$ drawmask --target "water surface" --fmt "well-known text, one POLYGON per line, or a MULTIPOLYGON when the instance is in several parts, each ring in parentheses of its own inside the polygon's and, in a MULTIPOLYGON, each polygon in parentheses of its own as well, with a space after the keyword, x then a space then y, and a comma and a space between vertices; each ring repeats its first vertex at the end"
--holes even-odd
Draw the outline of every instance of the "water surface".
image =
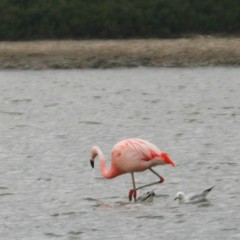
MULTIPOLYGON (((240 87, 240 68, 195 68, 191 69, 169 68, 138 68, 134 69, 50 71, 0 71, 0 206, 0 239, 170 239, 240 239, 239 169, 240 115, 240 104, 239 97, 240 87), (97 144, 102 148, 108 162, 112 146, 118 141, 130 137, 138 137, 151 141, 169 154, 176 164, 176 169, 169 166, 155 167, 165 178, 165 182, 157 187, 158 196, 150 203, 128 203, 128 192, 131 187, 131 176, 127 174, 111 180, 106 180, 101 177, 97 163, 91 189, 90 182, 92 171, 89 163, 91 146, 97 144), (178 205, 173 199, 177 191, 193 192, 203 190, 215 184, 214 190, 210 193, 208 202, 194 205, 178 205)), ((137 183, 141 184, 157 180, 150 172, 136 174, 137 183)))

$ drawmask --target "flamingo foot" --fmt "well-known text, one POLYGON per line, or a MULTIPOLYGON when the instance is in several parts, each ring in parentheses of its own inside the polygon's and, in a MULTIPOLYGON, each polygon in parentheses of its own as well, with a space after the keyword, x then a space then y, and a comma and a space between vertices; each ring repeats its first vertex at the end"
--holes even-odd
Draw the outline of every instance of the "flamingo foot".
POLYGON ((137 192, 135 189, 131 189, 129 192, 129 201, 132 201, 132 198, 134 198, 134 202, 135 200, 136 202, 137 192))
POLYGON ((163 183, 164 182, 164 178, 161 176, 160 175, 160 179, 159 183, 163 183))

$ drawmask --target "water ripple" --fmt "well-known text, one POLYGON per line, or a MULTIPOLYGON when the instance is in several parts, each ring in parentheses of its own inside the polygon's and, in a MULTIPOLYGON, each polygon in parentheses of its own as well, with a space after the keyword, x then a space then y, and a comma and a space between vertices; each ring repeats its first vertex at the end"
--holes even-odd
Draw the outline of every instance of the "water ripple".
POLYGON ((46 108, 58 106, 58 103, 52 103, 44 105, 44 108, 46 108))
POLYGON ((62 235, 54 233, 48 232, 49 233, 45 233, 43 234, 49 237, 58 237, 56 238, 64 237, 64 235, 62 235))
POLYGON ((81 124, 92 125, 96 125, 103 124, 101 122, 93 121, 80 121, 77 123, 81 124))
MULTIPOLYGON (((48 71, 0 71, 1 78, 0 101, 1 134, 0 139, 1 173, 0 194, 1 208, 4 224, 0 235, 10 239, 23 239, 33 234, 37 239, 69 239, 116 239, 120 237, 124 239, 165 239, 170 238, 183 240, 188 236, 200 239, 208 238, 221 240, 239 237, 240 204, 239 200, 239 121, 240 107, 238 103, 240 70, 231 68, 167 69, 139 69, 48 71), (88 157, 92 144, 100 144, 105 152, 109 153, 114 143, 121 139, 130 137, 141 137, 151 140, 171 155, 177 167, 157 167, 166 177, 166 181, 159 189, 159 193, 165 193, 166 197, 156 195, 152 203, 129 203, 126 193, 131 179, 126 174, 112 180, 107 180, 100 176, 99 161, 97 165, 94 192, 90 191, 89 184, 91 169, 88 165, 88 157), (192 190, 206 186, 211 182, 217 184, 221 188, 208 198, 210 202, 192 205, 180 205, 172 200, 178 190, 192 190), (146 84, 140 84, 151 74, 146 84), (237 89, 233 92, 229 93, 229 89, 237 89), (76 88, 79 84, 84 89, 76 88), (112 120, 117 117, 117 121, 112 120)), ((137 184, 145 183, 154 177, 147 173, 136 174, 137 184)), ((106 154, 107 164, 110 168, 110 154, 106 154)))
POLYGON ((82 215, 87 213, 82 211, 80 211, 82 212, 68 211, 70 212, 55 213, 54 213, 49 216, 54 217, 68 216, 75 215, 79 215, 83 216, 82 215))
POLYGON ((12 193, 0 193, 0 197, 7 196, 15 195, 12 193))
POLYGON ((16 112, 4 111, 0 111, 0 113, 13 116, 15 115, 16 116, 24 115, 24 113, 22 112, 16 112))
POLYGON ((74 235, 80 235, 84 233, 83 231, 71 231, 67 234, 74 235))
POLYGON ((15 99, 10 101, 13 103, 23 103, 30 102, 33 100, 31 99, 15 99))
POLYGON ((135 218, 142 219, 161 219, 161 220, 165 218, 164 216, 160 215, 153 215, 155 216, 148 215, 144 215, 142 216, 138 216, 135 218))

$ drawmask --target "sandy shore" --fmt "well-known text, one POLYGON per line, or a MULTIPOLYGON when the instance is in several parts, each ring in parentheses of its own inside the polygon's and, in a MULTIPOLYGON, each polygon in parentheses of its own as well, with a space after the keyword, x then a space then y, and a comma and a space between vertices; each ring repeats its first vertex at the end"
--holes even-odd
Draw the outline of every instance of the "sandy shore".
POLYGON ((228 37, 224 38, 199 36, 194 38, 168 39, 130 40, 100 40, 78 41, 69 40, 59 41, 41 41, 19 42, 0 42, 0 69, 62 69, 85 68, 101 68, 145 66, 154 67, 161 67, 165 66, 170 67, 205 66, 240 66, 240 37, 228 37))

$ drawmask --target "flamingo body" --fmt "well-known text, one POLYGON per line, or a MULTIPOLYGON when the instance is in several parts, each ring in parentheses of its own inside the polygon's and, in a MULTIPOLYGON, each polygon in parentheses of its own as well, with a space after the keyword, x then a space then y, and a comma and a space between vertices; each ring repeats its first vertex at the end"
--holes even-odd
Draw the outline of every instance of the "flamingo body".
MULTIPOLYGON (((154 166, 159 165, 170 164, 173 166, 175 166, 173 162, 168 155, 153 144, 145 140, 140 139, 136 138, 129 139, 123 140, 117 143, 113 148, 111 152, 111 164, 110 168, 107 168, 105 158, 101 150, 98 146, 93 146, 91 150, 91 160, 92 168, 94 165, 94 159, 98 156, 100 160, 100 169, 103 177, 110 179, 125 173, 131 173, 144 171, 154 166)), ((154 174, 160 177, 156 172, 152 170, 154 174)), ((135 188, 135 182, 134 185, 135 188)))
POLYGON ((122 173, 138 172, 146 170, 157 165, 166 164, 161 156, 162 154, 161 150, 151 143, 141 139, 128 139, 119 142, 113 147, 111 155, 112 157, 111 164, 113 169, 118 169, 122 173))

